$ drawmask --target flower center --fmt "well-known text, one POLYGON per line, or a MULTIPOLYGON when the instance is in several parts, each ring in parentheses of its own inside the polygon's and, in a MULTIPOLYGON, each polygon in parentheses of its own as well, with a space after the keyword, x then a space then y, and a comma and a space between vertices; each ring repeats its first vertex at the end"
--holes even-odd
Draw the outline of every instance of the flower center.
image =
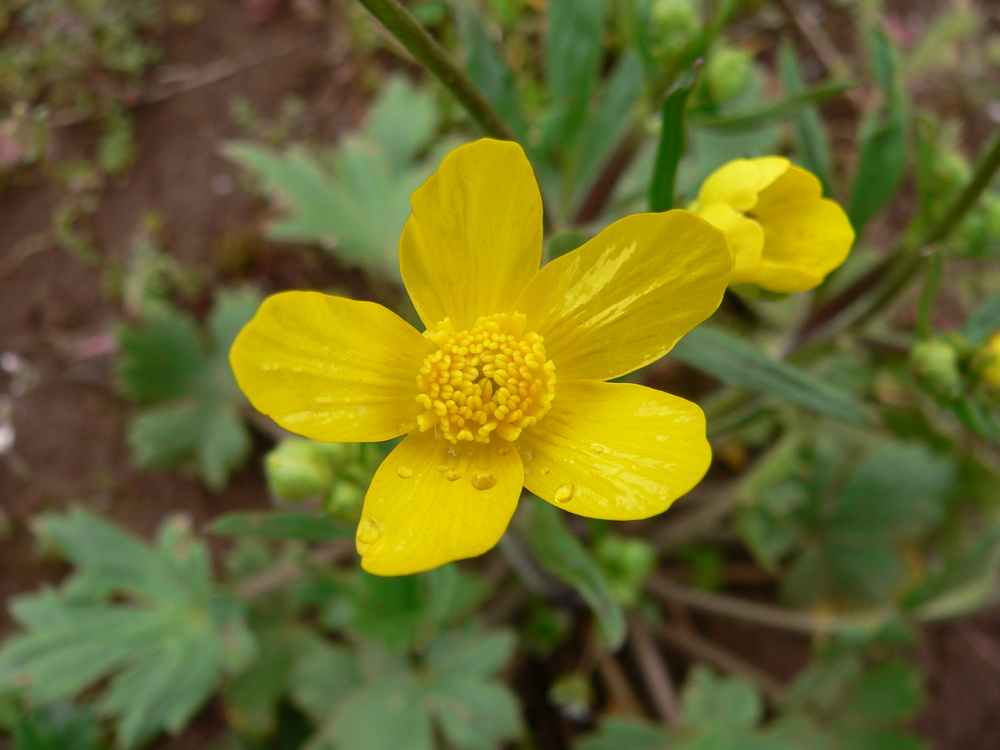
POLYGON ((451 443, 462 440, 488 443, 493 432, 506 441, 514 441, 523 429, 537 423, 550 408, 555 389, 555 365, 546 359, 542 336, 533 332, 523 333, 527 316, 515 313, 486 316, 478 319, 470 330, 456 332, 448 317, 425 334, 440 347, 423 361, 416 382, 421 392, 416 400, 427 410, 416 418, 421 433, 436 426, 451 443))

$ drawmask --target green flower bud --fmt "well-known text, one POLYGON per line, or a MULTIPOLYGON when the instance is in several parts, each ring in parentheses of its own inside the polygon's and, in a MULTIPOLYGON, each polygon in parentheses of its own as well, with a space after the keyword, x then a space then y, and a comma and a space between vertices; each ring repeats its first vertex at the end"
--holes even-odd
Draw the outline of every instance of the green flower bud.
POLYGON ((749 54, 738 48, 727 46, 718 46, 710 56, 706 65, 704 76, 709 93, 713 101, 720 104, 727 101, 741 92, 746 85, 751 71, 752 59, 749 54))
POLYGON ((336 483, 330 491, 327 501, 327 512, 349 518, 355 517, 360 510, 364 500, 365 490, 354 482, 342 480, 336 483))
POLYGON ((593 700, 593 693, 590 680, 584 675, 579 672, 570 672, 562 675, 553 683, 548 692, 548 700, 560 709, 564 715, 575 721, 584 721, 590 716, 590 707, 593 700))
POLYGON ((916 345, 910 354, 910 365, 918 377, 931 392, 939 397, 951 400, 958 398, 962 392, 962 378, 959 366, 957 350, 951 343, 943 339, 929 339, 916 345))
POLYGON ((649 8, 648 18, 649 28, 649 51, 654 60, 662 65, 672 61, 697 34, 701 25, 696 4, 691 0, 653 0, 649 8))
POLYGON ((266 473, 269 489, 274 497, 291 501, 302 500, 322 495, 328 492, 334 480, 333 470, 330 462, 324 453, 326 444, 298 438, 292 438, 284 441, 268 454, 265 460, 266 473))
POLYGON ((642 589, 655 564, 656 554, 651 545, 643 539, 610 533, 600 538, 595 548, 595 555, 598 562, 604 570, 610 586, 612 595, 622 606, 631 607, 638 605, 642 589))

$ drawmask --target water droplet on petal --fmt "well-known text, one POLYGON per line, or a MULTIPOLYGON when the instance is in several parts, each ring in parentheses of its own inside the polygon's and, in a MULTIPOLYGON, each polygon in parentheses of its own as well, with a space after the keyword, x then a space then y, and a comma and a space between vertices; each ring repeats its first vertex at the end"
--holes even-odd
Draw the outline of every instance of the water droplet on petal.
POLYGON ((498 453, 501 456, 505 456, 509 454, 511 449, 507 446, 499 448, 498 453))
POLYGON ((602 445, 598 444, 594 444, 593 449, 595 453, 600 454, 605 452, 606 448, 602 445))
POLYGON ((574 497, 575 488, 572 483, 565 483, 556 488, 554 495, 554 501, 557 503, 567 503, 574 497))
POLYGON ((377 522, 368 515, 361 517, 356 536, 356 543, 358 550, 362 553, 365 551, 380 538, 382 532, 377 522))
POLYGON ((443 472, 447 471, 449 465, 445 464, 440 464, 436 467, 438 471, 443 473, 443 472))
POLYGON ((457 470, 451 470, 445 475, 449 481, 456 481, 462 477, 461 473, 457 470))
POLYGON ((411 467, 404 465, 400 465, 396 470, 397 476, 404 479, 411 477, 413 473, 413 471, 411 467))
POLYGON ((471 477, 471 481, 474 488, 478 490, 488 490, 496 484, 496 477, 490 470, 475 470, 471 477))
POLYGON ((550 473, 550 469, 547 467, 543 467, 539 470, 542 476, 546 476, 550 473))

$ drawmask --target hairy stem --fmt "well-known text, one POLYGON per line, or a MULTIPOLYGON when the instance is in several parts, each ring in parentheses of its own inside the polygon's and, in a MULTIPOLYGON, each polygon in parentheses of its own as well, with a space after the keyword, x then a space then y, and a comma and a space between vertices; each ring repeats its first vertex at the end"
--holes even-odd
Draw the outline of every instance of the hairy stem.
POLYGON ((517 141, 510 128, 496 109, 471 80, 451 59, 447 52, 420 24, 412 15, 395 0, 358 0, 363 6, 421 63, 444 84, 488 136, 502 140, 517 141))

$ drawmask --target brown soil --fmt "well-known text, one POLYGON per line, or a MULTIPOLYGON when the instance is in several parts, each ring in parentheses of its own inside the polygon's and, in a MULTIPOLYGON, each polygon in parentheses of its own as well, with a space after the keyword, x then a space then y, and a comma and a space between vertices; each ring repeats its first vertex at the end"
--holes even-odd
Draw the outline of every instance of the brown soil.
MULTIPOLYGON (((254 278, 268 289, 349 287, 359 297, 368 294, 359 276, 342 271, 329 256, 310 248, 295 248, 259 241, 254 233, 264 207, 239 189, 239 171, 218 154, 222 140, 243 135, 231 122, 227 108, 232 96, 243 95, 264 113, 272 113, 289 93, 307 102, 306 128, 310 137, 327 142, 362 118, 372 63, 351 50, 345 24, 338 15, 329 27, 306 24, 285 6, 263 24, 255 22, 247 6, 236 0, 204 0, 204 17, 191 27, 171 30, 164 39, 168 62, 194 81, 221 61, 235 64, 236 72, 135 109, 139 157, 133 169, 106 187, 92 226, 107 259, 122 259, 143 211, 155 208, 165 219, 164 247, 184 263, 202 269, 211 284, 240 276, 254 278)), ((132 467, 122 434, 130 409, 115 392, 112 356, 83 356, 81 345, 112 330, 122 311, 105 295, 101 270, 52 247, 27 255, 25 248, 46 246, 44 239, 60 189, 38 171, 22 185, 5 190, 0 201, 0 352, 15 352, 38 373, 37 386, 16 400, 14 418, 18 436, 13 458, 0 462, 0 505, 10 524, 0 545, 0 600, 35 588, 41 581, 57 579, 64 569, 35 555, 28 525, 32 515, 82 503, 147 536, 166 513, 184 512, 201 525, 225 510, 266 506, 267 496, 258 461, 237 475, 226 491, 215 495, 177 472, 138 471, 132 467)), ((1000 745, 1000 610, 961 623, 928 629, 917 656, 927 670, 930 701, 917 726, 939 750, 986 750, 1000 745)), ((767 630, 715 618, 699 620, 703 633, 785 681, 808 659, 808 643, 767 630)), ((565 732, 553 725, 555 712, 542 707, 550 671, 532 662, 516 679, 543 747, 560 748, 565 732)), ((218 741, 225 726, 219 705, 211 703, 180 738, 162 740, 156 748, 198 750, 218 741)), ((84 153, 92 144, 93 130, 85 124, 61 130, 55 149, 61 155, 84 153)), ((10 380, 0 372, 0 394, 6 391, 10 380)))

